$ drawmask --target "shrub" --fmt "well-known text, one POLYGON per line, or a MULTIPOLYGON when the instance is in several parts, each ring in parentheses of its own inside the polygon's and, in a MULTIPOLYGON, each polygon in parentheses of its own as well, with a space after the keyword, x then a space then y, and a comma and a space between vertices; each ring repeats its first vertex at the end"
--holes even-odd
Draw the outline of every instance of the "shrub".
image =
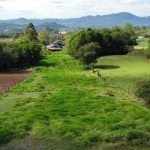
POLYGON ((135 84, 137 85, 136 88, 135 92, 136 96, 140 97, 138 98, 143 98, 146 102, 149 107, 150 105, 150 80, 142 80, 144 81, 139 81, 135 84))
POLYGON ((85 44, 85 45, 80 47, 78 51, 77 56, 79 60, 83 65, 87 65, 88 66, 93 63, 97 61, 96 60, 99 56, 99 52, 101 48, 100 48, 99 44, 95 42, 90 42, 92 43, 85 44))
POLYGON ((139 56, 144 58, 149 59, 149 55, 150 55, 149 51, 144 49, 137 49, 133 50, 128 50, 131 52, 128 54, 135 56, 139 56))

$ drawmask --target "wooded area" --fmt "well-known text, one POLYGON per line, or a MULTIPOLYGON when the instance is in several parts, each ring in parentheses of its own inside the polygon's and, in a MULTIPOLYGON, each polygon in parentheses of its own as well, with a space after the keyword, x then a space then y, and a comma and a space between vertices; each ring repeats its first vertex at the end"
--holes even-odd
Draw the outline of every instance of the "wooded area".
MULTIPOLYGON (((101 30, 92 29, 82 30, 75 34, 71 35, 67 42, 67 46, 68 54, 69 54, 73 57, 80 60, 82 63, 87 65, 96 61, 95 59, 101 56, 108 55, 119 55, 126 54, 133 49, 133 45, 137 44, 136 43, 137 36, 132 25, 128 23, 124 26, 124 28, 119 27, 115 27, 111 29, 107 29, 105 28, 101 30), (95 58, 93 61, 89 61, 86 63, 85 62, 85 58, 86 60, 85 54, 87 57, 87 52, 90 56, 89 52, 91 52, 93 50, 95 58), (95 50, 91 48, 87 50, 87 44, 92 43, 90 42, 95 42, 92 47, 96 46, 97 45, 99 46, 99 50, 97 50, 97 47, 95 50), (82 59, 79 58, 83 57, 82 58, 82 59)), ((91 57, 93 57, 93 53, 91 53, 91 57)), ((89 60, 89 56, 88 57, 89 60)))
POLYGON ((19 39, 6 42, 0 42, 0 71, 7 70, 9 70, 16 67, 33 66, 35 66, 39 61, 42 57, 42 52, 41 54, 42 49, 40 44, 38 42, 37 33, 32 23, 30 23, 27 27, 25 32, 24 35, 19 38, 19 39))

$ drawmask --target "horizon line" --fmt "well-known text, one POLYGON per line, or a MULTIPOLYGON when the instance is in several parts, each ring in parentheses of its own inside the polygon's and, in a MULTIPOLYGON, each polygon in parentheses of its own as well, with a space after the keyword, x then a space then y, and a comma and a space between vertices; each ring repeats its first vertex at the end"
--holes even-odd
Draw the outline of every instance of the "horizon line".
POLYGON ((20 17, 16 18, 4 19, 0 19, 1 21, 8 20, 22 19, 29 19, 27 20, 34 19, 40 20, 47 19, 64 19, 62 20, 69 19, 76 19, 85 17, 90 16, 94 17, 99 16, 106 16, 110 15, 117 14, 125 13, 133 15, 137 17, 150 17, 148 16, 139 16, 135 14, 128 12, 120 12, 116 13, 112 13, 101 15, 96 14, 98 15, 89 15, 77 17, 67 18, 32 18, 20 17))

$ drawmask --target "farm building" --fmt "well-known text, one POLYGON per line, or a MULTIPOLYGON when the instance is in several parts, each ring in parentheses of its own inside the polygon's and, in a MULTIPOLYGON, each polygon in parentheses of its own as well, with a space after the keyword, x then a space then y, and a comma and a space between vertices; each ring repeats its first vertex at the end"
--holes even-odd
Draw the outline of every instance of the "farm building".
POLYGON ((61 48, 63 45, 63 41, 61 40, 56 40, 56 41, 52 43, 59 45, 61 48))
POLYGON ((63 44, 62 40, 56 40, 55 42, 51 43, 50 44, 46 46, 48 50, 53 51, 58 51, 62 49, 63 44))
POLYGON ((52 43, 46 46, 48 50, 53 51, 57 51, 61 50, 61 47, 59 45, 52 43))

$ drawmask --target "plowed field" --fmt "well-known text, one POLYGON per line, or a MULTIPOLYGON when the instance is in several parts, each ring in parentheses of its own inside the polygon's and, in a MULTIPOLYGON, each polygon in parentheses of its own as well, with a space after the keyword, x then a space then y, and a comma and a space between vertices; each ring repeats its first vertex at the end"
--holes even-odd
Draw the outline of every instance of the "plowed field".
POLYGON ((0 96, 6 92, 8 92, 10 89, 12 87, 23 81, 24 81, 24 79, 28 77, 33 71, 20 71, 16 72, 16 71, 14 72, 6 72, 0 73, 0 96))

